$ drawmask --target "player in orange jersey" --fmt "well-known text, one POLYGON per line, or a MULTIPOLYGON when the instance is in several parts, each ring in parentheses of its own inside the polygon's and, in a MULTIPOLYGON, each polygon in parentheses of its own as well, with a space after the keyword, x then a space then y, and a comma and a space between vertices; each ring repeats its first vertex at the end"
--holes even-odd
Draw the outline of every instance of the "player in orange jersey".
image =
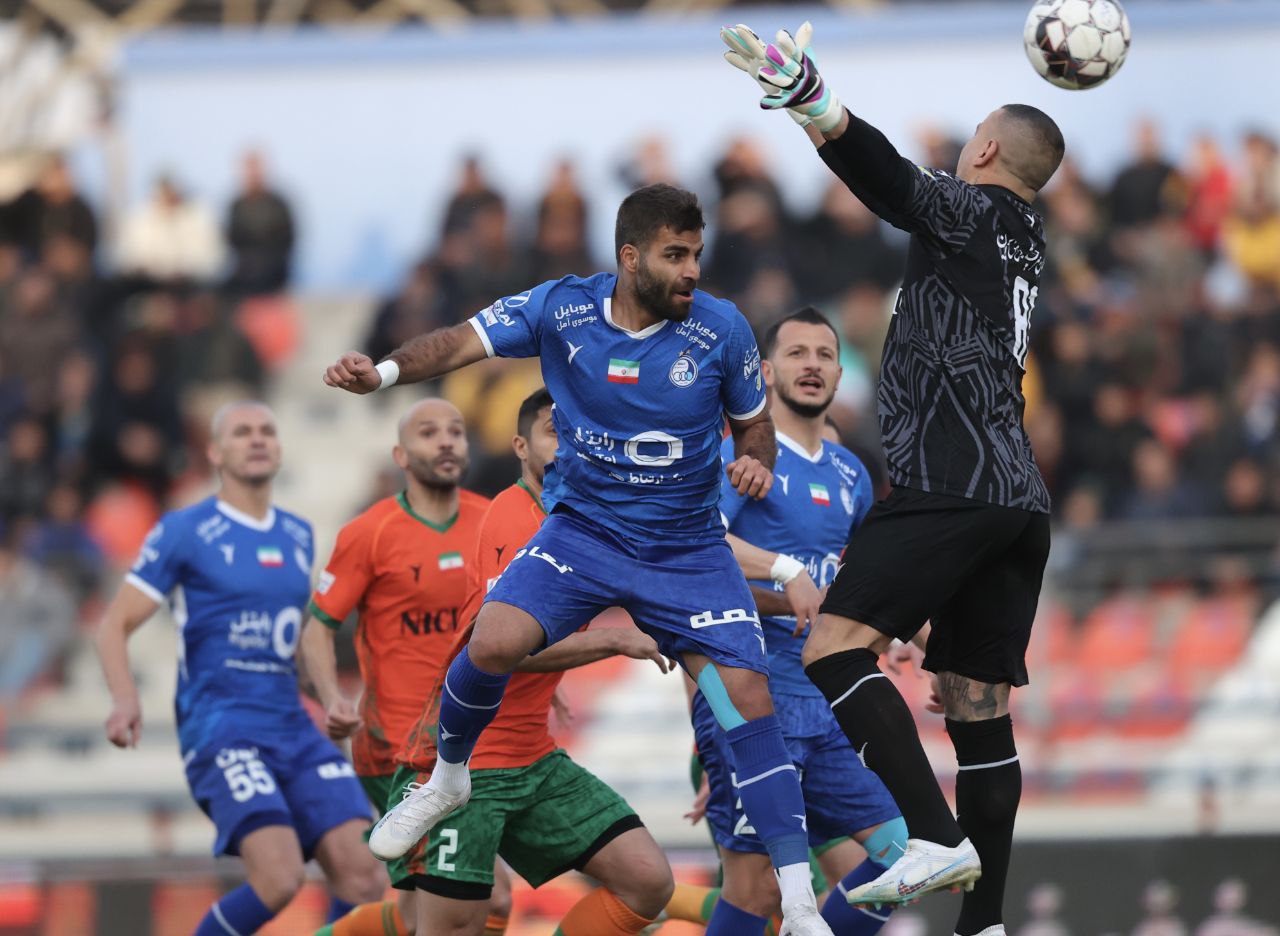
MULTIPOLYGON (((467 436, 462 416, 452 404, 439 398, 417 402, 401 419, 393 458, 404 474, 405 488, 400 494, 377 502, 341 529, 333 553, 313 595, 300 648, 303 663, 326 710, 328 733, 335 741, 351 735, 355 770, 371 801, 380 812, 386 808, 397 753, 422 710, 427 693, 457 636, 467 595, 467 559, 472 556, 480 523, 490 501, 458 486, 468 468, 467 436), (334 646, 335 631, 354 608, 360 613, 354 642, 365 689, 359 707, 342 693, 337 680, 334 646)), ((404 933, 412 932, 412 913, 392 905, 335 923, 336 936, 359 936, 362 917, 367 917, 382 936, 384 915, 404 933)))
MULTIPOLYGON (((472 936, 496 931, 486 927, 486 908, 497 854, 535 887, 573 868, 582 870, 603 884, 572 909, 557 932, 569 936, 609 936, 637 933, 661 910, 672 889, 670 871, 662 851, 623 798, 561 751, 548 731, 548 713, 563 671, 614 655, 653 660, 666 672, 668 668, 654 640, 630 625, 582 631, 526 659, 513 679, 496 717, 472 754, 473 794, 470 802, 434 829, 429 837, 387 867, 396 887, 418 889, 418 933, 472 936)), ((473 584, 466 619, 471 623, 487 591, 538 529, 545 515, 541 501, 543 466, 553 460, 556 444, 551 398, 543 389, 522 403, 513 447, 522 464, 522 478, 495 498, 480 529, 475 563, 467 568, 473 584)), ((399 793, 427 779, 435 757, 435 731, 446 666, 441 668, 429 705, 411 733, 394 780, 399 793)), ((460 634, 453 653, 462 652, 470 630, 460 634)))

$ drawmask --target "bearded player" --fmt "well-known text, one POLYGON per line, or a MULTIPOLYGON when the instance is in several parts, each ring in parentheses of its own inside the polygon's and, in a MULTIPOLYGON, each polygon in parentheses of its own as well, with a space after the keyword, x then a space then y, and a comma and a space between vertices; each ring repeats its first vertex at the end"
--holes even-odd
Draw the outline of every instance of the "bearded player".
POLYGON ((780 876, 781 902, 790 936, 822 936, 831 932, 819 915, 809 876, 803 797, 769 694, 761 628, 748 587, 726 543, 718 511, 719 474, 724 470, 738 493, 758 498, 767 494, 776 450, 753 335, 735 306, 698 290, 704 218, 694 195, 666 185, 651 185, 629 195, 620 206, 615 231, 618 274, 562 278, 495 302, 466 323, 416 337, 376 366, 364 354, 346 354, 326 371, 327 384, 358 394, 438 376, 490 356, 540 357, 544 379, 556 402, 554 417, 560 446, 545 479, 544 502, 551 514, 519 558, 488 594, 471 640, 451 665, 440 713, 439 751, 430 780, 374 827, 369 846, 385 858, 400 855, 471 796, 467 758, 500 705, 510 674, 529 654, 552 646, 608 607, 621 606, 696 680, 710 703, 734 753, 743 803, 780 876), (736 455, 726 469, 720 461, 720 444, 726 415, 736 455))
MULTIPOLYGON (((443 399, 425 399, 413 405, 401 418, 392 457, 404 475, 402 492, 376 503, 344 527, 311 599, 300 648, 303 666, 325 708, 328 734, 334 741, 352 736, 352 764, 378 814, 387 810, 395 758, 427 700, 427 693, 456 638, 467 593, 467 562, 473 559, 477 533, 490 500, 459 487, 468 467, 468 445, 464 418, 454 405, 443 399), (334 648, 336 631, 352 610, 359 612, 354 642, 364 688, 359 707, 340 690, 334 648)), ((412 933, 414 920, 413 908, 402 903, 359 907, 322 932, 329 936, 384 936, 387 932, 412 933)), ((498 917, 506 917, 505 899, 496 909, 498 917)))

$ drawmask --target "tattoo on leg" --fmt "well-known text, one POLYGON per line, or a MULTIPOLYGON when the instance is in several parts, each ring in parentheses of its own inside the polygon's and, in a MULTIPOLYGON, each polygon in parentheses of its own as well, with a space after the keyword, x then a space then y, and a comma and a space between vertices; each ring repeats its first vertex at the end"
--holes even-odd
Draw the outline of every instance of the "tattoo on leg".
POLYGON ((996 684, 983 683, 954 673, 944 672, 938 674, 939 693, 943 704, 946 717, 954 721, 979 721, 999 717, 1007 713, 1010 688, 1008 683, 996 684))

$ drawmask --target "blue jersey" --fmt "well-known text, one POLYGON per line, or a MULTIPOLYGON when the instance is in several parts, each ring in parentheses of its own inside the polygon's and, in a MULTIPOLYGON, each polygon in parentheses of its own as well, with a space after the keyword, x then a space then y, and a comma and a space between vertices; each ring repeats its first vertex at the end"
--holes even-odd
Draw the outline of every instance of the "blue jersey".
POLYGON ((719 451, 724 415, 743 420, 759 414, 766 405, 757 347, 748 323, 732 304, 695 290, 691 311, 684 321, 661 321, 639 332, 626 331, 612 322, 611 299, 618 278, 610 273, 586 278, 568 276, 496 302, 470 319, 490 357, 540 357, 543 379, 555 402, 554 421, 560 444, 553 467, 547 468, 543 499, 549 511, 561 502, 595 522, 641 543, 710 542, 723 538, 717 507, 722 466, 719 451))
MULTIPOLYGON (((725 477, 722 483, 720 509, 729 532, 760 548, 788 555, 802 562, 819 589, 831 583, 852 528, 860 524, 874 501, 869 475, 859 459, 842 446, 823 440, 821 452, 813 456, 786 435, 779 433, 773 486, 764 500, 756 501, 735 492, 725 477)), ((763 618, 772 690, 786 694, 821 696, 804 672, 799 658, 803 640, 792 636, 796 620, 792 618, 763 618)), ((724 440, 722 456, 726 464, 734 458, 732 440, 724 440)), ((756 581, 751 584, 781 592, 783 588, 770 581, 756 581)))
POLYGON ((261 523, 212 497, 188 508, 168 513, 150 533, 126 581, 160 603, 168 599, 179 635, 179 676, 175 706, 180 742, 184 755, 234 734, 239 741, 289 739, 311 723, 300 702, 294 657, 310 589, 314 547, 311 527, 306 521, 275 508, 261 523))

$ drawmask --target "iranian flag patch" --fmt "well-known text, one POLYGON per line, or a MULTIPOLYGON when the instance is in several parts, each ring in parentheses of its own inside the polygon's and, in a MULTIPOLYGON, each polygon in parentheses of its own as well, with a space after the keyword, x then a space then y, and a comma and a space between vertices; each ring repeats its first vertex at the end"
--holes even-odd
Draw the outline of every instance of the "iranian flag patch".
POLYGON ((452 552, 439 555, 438 566, 439 570, 443 571, 462 568, 464 564, 463 555, 459 552, 452 552))
POLYGON ((829 506, 831 502, 828 490, 824 484, 810 483, 809 488, 811 496, 813 502, 825 506, 829 506))
POLYGON ((634 384, 638 383, 640 365, 638 361, 618 359, 610 359, 608 370, 608 382, 615 383, 634 384))
POLYGON ((257 558, 260 565, 270 567, 278 567, 283 566, 284 562, 283 554, 279 548, 272 546, 263 546, 257 548, 257 558))

